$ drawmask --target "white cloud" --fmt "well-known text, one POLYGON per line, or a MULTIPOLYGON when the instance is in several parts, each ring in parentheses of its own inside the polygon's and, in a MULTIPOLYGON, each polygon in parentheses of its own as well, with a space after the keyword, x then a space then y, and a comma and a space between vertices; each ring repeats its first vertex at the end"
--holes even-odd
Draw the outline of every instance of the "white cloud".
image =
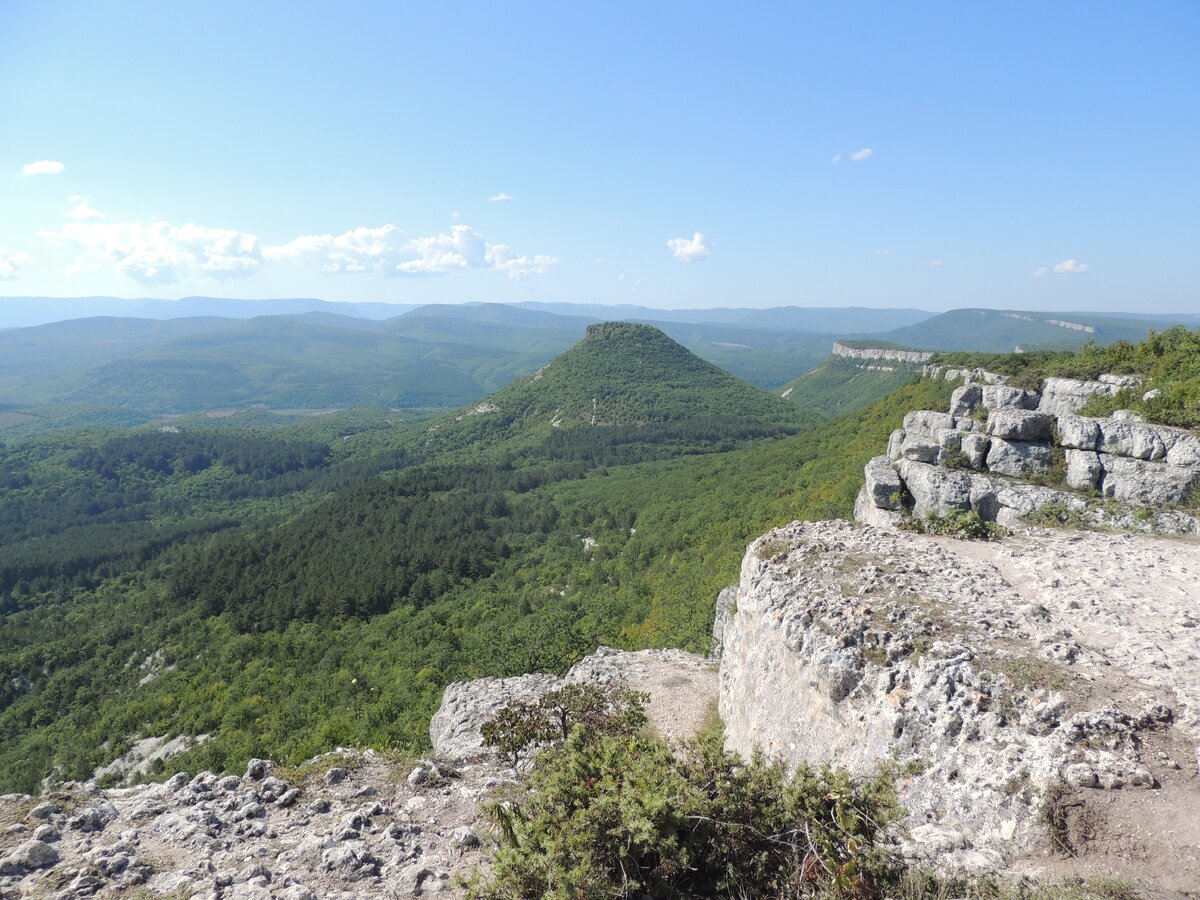
POLYGON ((943 260, 939 259, 932 259, 927 262, 928 267, 933 268, 941 268, 944 264, 943 260))
POLYGON ((66 224, 58 232, 42 231, 38 234, 46 239, 77 248, 82 254, 66 272, 72 274, 109 265, 116 271, 144 283, 171 283, 187 277, 206 276, 220 278, 252 275, 261 268, 262 258, 256 236, 228 229, 209 228, 192 223, 179 226, 156 220, 148 223, 134 222, 97 223, 93 222, 74 222, 66 224))
POLYGON ((1066 274, 1083 273, 1089 271, 1089 265, 1078 261, 1074 259, 1067 259, 1055 264, 1053 268, 1056 274, 1066 274))
POLYGON ((894 250, 883 248, 874 251, 875 255, 883 256, 887 256, 892 254, 894 250))
POLYGON ((515 200, 517 198, 504 192, 500 192, 487 198, 489 202, 503 202, 515 200))
POLYGON ((704 260, 711 254, 712 246, 708 239, 700 232, 695 232, 692 238, 674 238, 667 241, 667 245, 672 251, 677 260, 687 263, 704 260))
POLYGON ((1051 269, 1047 266, 1040 266, 1031 273, 1036 277, 1043 277, 1049 273, 1051 269))
POLYGON ((16 280, 19 276, 19 270, 33 262, 33 258, 29 254, 21 252, 10 252, 0 248, 0 281, 7 280, 16 280))
POLYGON ((863 148, 849 154, 849 159, 854 162, 860 162, 865 161, 874 155, 872 148, 863 148))
POLYGON ((97 219, 101 219, 105 218, 103 214, 91 206, 86 196, 80 195, 73 195, 69 198, 69 202, 73 204, 66 214, 68 218, 79 220, 97 219))
POLYGON ((360 227, 339 235, 308 235, 299 237, 285 245, 265 247, 262 254, 267 259, 317 267, 328 273, 378 272, 390 276, 424 276, 443 275, 467 269, 501 270, 513 278, 545 273, 557 263, 557 259, 543 255, 532 256, 516 255, 505 245, 489 243, 468 225, 455 225, 446 233, 425 237, 409 237, 395 225, 390 224, 375 228, 360 227))
POLYGON ((39 160, 23 166, 21 174, 25 177, 40 175, 57 175, 62 173, 66 167, 61 161, 47 160, 39 160))
POLYGON ((833 156, 831 160, 831 164, 836 164, 840 163, 842 159, 842 153, 838 153, 833 156))

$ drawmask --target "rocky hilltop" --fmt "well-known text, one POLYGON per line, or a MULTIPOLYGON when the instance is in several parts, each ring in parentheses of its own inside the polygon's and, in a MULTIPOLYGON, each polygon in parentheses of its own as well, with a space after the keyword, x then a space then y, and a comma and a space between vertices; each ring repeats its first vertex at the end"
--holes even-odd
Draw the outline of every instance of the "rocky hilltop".
POLYGON ((941 870, 1043 872, 1072 868, 1144 877, 1152 860, 1172 861, 1159 884, 1180 890, 1200 883, 1200 782, 1196 770, 1200 735, 1200 623, 1196 608, 1200 545, 1131 535, 1037 531, 995 542, 970 542, 837 522, 793 524, 757 539, 744 559, 734 614, 724 627, 720 704, 731 748, 747 753, 756 746, 791 763, 825 761, 867 774, 883 763, 898 765, 909 818, 904 853, 941 870), (1051 857, 1055 848, 1071 852, 1069 862, 1051 857))
POLYGON ((1039 392, 1010 386, 999 376, 976 371, 934 370, 927 375, 964 378, 966 383, 954 391, 948 411, 912 411, 904 418, 904 427, 892 433, 886 454, 870 460, 854 514, 860 522, 892 526, 908 515, 920 519, 957 510, 975 512, 984 520, 1007 526, 1020 524, 1037 510, 1050 506, 1081 521, 1152 531, 1200 533, 1200 523, 1183 507, 1192 505, 1200 485, 1200 435, 1187 430, 1149 424, 1131 412, 1121 411, 1100 419, 1077 414, 1091 398, 1138 387, 1136 377, 1107 375, 1094 382, 1048 377, 1039 392))

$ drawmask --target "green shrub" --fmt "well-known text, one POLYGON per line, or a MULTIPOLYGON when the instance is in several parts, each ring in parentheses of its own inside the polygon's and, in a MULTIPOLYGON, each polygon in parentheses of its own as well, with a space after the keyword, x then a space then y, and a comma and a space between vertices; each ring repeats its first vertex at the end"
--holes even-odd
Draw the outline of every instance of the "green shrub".
POLYGON ((1065 452, 1060 446, 1054 446, 1051 451, 1051 462, 1046 468, 1029 472, 1025 479, 1034 484, 1051 487, 1060 487, 1066 484, 1066 465, 1065 452))
POLYGON ((510 764, 516 766, 532 752, 547 745, 566 741, 576 725, 582 725, 586 736, 607 736, 628 737, 637 733, 646 723, 645 704, 649 696, 620 685, 570 684, 547 693, 534 703, 519 701, 508 704, 494 717, 482 726, 481 733, 485 744, 496 749, 510 764))
POLYGON ((977 512, 953 509, 943 514, 929 513, 922 519, 915 517, 904 517, 897 527, 918 533, 939 535, 972 540, 994 540, 1008 533, 1006 529, 994 523, 983 520, 977 512))
POLYGON ((857 783, 846 772, 804 767, 792 772, 757 755, 748 762, 723 750, 718 730, 692 744, 681 757, 675 757, 661 740, 646 736, 595 735, 579 724, 564 744, 539 756, 522 797, 491 808, 502 838, 491 872, 470 885, 470 897, 491 900, 523 898, 608 898, 714 896, 867 896, 899 875, 895 860, 880 838, 900 816, 892 781, 885 776, 857 783))
POLYGON ((1084 510, 1074 509, 1064 502, 1060 501, 1053 501, 1035 509, 1025 515, 1023 521, 1031 525, 1043 527, 1084 529, 1093 525, 1084 510))

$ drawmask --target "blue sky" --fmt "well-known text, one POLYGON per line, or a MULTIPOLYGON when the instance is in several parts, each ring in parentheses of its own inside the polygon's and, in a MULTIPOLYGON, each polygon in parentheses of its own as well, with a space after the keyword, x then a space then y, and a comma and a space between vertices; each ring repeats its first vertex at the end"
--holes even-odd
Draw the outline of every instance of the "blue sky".
POLYGON ((4 1, 0 13, 0 295, 230 296, 438 302, 537 299, 695 307, 726 305, 974 306, 1200 312, 1200 5, 1088 3, 516 3, 409 4, 40 2, 4 1))

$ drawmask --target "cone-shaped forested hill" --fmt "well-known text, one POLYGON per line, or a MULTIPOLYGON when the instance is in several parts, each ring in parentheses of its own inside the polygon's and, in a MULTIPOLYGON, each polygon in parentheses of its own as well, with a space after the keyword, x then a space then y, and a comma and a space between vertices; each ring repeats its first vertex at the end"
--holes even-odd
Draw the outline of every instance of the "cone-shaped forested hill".
POLYGON ((404 437, 412 450, 407 466, 385 477, 369 479, 337 493, 276 528, 218 539, 173 575, 171 592, 178 603, 198 601, 208 614, 227 613, 237 628, 252 631, 285 627, 292 621, 369 617, 407 604, 419 609, 466 582, 488 577, 505 560, 520 554, 522 541, 538 547, 558 526, 554 503, 528 496, 534 489, 583 478, 595 469, 733 449, 751 440, 795 432, 819 418, 702 360, 651 326, 620 323, 593 325, 580 343, 533 375, 499 391, 487 400, 404 437))
POLYGON ((789 432, 813 424, 818 417, 703 360, 653 326, 619 321, 590 325, 583 340, 533 374, 510 384, 484 401, 448 417, 428 430, 427 446, 444 448, 524 436, 535 437, 579 427, 685 425, 717 426, 729 436, 759 436, 789 432))

